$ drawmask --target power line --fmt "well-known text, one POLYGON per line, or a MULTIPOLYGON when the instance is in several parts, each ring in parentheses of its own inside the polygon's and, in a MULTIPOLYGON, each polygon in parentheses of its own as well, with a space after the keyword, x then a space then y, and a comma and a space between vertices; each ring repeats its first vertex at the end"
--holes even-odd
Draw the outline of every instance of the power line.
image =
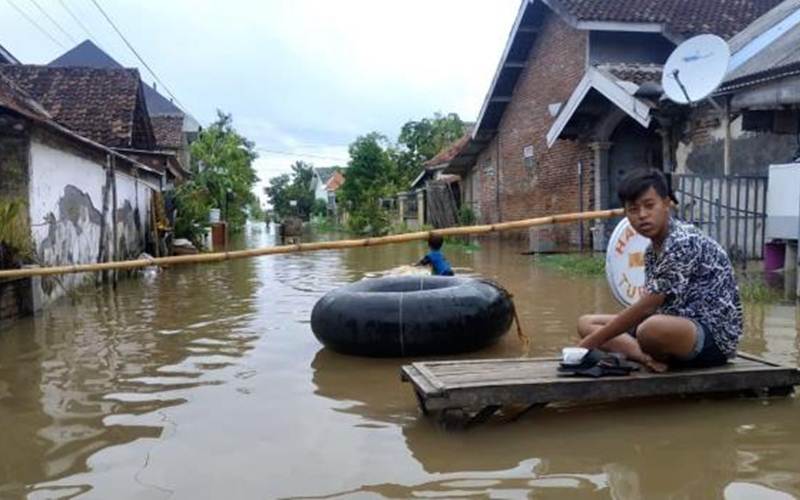
POLYGON ((74 44, 77 43, 73 36, 69 33, 54 19, 42 8, 36 0, 30 0, 37 9, 60 31, 74 44))
POLYGON ((42 34, 48 38, 54 43, 61 47, 61 48, 66 49, 66 46, 56 39, 24 11, 11 0, 6 0, 9 5, 10 5, 22 16, 30 23, 38 29, 42 34))
POLYGON ((286 156, 290 156, 319 159, 332 161, 343 162, 347 162, 348 160, 343 158, 326 156, 307 153, 301 153, 286 151, 274 150, 261 147, 256 147, 255 149, 262 152, 286 156))
POLYGON ((96 7, 135 56, 154 78, 158 84, 162 86, 177 105, 183 109, 183 106, 177 98, 143 59, 113 22, 100 5, 97 0, 91 0, 96 7))
POLYGON ((64 0, 58 0, 62 6, 70 16, 81 28, 85 32, 88 37, 97 43, 96 39, 84 24, 74 13, 67 5, 64 0))

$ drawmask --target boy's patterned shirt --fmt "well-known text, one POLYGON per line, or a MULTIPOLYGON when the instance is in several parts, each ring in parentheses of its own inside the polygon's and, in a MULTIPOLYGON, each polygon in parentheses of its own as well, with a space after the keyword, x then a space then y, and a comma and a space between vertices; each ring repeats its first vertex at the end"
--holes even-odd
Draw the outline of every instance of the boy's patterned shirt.
POLYGON ((734 357, 743 329, 743 322, 740 298, 731 263, 724 249, 716 242, 694 227, 671 218, 668 235, 659 254, 654 251, 652 244, 648 247, 645 256, 645 288, 649 293, 666 295, 666 299, 659 310, 660 314, 679 316, 691 319, 701 324, 712 337, 719 349, 729 357, 734 357))

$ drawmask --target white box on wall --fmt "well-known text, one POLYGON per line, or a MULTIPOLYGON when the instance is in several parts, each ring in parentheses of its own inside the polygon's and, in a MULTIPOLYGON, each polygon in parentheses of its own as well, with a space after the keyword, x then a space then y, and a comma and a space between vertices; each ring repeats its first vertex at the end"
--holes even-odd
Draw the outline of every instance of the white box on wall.
POLYGON ((767 195, 767 211, 766 240, 797 240, 800 232, 800 163, 793 164, 773 165, 769 166, 769 181, 767 195))

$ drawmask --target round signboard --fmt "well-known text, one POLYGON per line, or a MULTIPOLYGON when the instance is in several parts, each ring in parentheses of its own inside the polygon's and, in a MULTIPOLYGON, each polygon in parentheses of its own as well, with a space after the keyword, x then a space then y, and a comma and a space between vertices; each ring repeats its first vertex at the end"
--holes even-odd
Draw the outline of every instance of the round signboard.
POLYGON ((645 252, 651 241, 636 232, 630 224, 626 217, 617 226, 611 236, 608 245, 606 255, 606 272, 608 283, 615 298, 622 304, 626 306, 632 305, 641 297, 645 282, 645 252))

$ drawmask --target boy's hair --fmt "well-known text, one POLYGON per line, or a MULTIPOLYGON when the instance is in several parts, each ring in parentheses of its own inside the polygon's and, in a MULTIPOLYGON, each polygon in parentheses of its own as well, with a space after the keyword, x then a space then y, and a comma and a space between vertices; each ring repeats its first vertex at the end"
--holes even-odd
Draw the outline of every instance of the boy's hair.
POLYGON ((443 244, 443 239, 440 235, 431 234, 428 239, 428 246, 433 250, 440 250, 443 244))
POLYGON ((623 177, 618 189, 618 195, 622 204, 624 205, 629 202, 634 202, 643 194, 651 188, 655 189, 658 195, 664 198, 668 197, 677 204, 677 200, 664 173, 659 170, 651 168, 634 168, 623 177))

